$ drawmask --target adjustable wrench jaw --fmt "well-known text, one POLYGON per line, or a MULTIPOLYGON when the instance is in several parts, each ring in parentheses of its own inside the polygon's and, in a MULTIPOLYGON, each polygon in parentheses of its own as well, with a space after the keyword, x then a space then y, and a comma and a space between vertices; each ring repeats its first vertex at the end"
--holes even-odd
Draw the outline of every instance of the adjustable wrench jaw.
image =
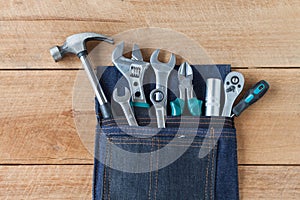
POLYGON ((145 96, 143 89, 143 81, 145 72, 151 64, 147 62, 144 62, 142 56, 141 52, 139 48, 136 44, 133 47, 132 55, 132 59, 128 59, 123 56, 124 42, 121 42, 115 49, 112 54, 112 61, 117 68, 123 75, 126 79, 128 81, 132 98, 132 102, 135 103, 135 102, 144 104, 145 105, 147 104, 145 96))

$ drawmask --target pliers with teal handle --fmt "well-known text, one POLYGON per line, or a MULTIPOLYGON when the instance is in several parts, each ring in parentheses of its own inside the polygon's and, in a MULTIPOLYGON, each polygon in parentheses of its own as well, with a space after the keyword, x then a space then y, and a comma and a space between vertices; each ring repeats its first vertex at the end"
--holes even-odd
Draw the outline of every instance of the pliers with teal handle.
POLYGON ((176 98, 174 101, 170 102, 170 104, 172 112, 171 111, 172 116, 179 116, 183 114, 185 106, 185 99, 187 100, 187 104, 189 111, 192 116, 201 116, 202 101, 197 99, 194 95, 193 84, 192 85, 193 75, 193 71, 190 65, 186 62, 185 62, 180 65, 178 72, 179 90, 179 98, 176 98))

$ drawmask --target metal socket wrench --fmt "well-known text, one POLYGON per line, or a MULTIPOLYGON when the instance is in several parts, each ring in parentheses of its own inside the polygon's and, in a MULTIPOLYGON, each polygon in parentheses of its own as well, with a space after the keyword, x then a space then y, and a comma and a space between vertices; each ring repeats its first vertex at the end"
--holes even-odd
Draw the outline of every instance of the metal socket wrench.
POLYGON ((220 116, 220 108, 221 90, 222 82, 220 79, 212 78, 208 78, 206 82, 206 96, 205 101, 206 99, 206 105, 205 103, 206 108, 205 115, 208 116, 220 116))

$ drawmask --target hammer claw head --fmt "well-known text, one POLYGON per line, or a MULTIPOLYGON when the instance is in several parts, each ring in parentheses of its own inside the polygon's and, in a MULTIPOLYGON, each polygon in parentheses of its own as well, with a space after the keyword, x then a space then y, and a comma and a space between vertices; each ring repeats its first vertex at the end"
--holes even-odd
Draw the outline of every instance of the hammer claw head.
POLYGON ((56 61, 57 61, 63 58, 64 54, 68 53, 72 53, 78 56, 82 55, 82 53, 88 54, 86 52, 86 42, 92 40, 104 41, 110 43, 114 43, 113 39, 104 35, 99 34, 91 32, 83 32, 85 33, 80 33, 72 35, 68 37, 67 38, 65 42, 62 46, 56 46, 50 49, 50 53, 54 59, 56 61))

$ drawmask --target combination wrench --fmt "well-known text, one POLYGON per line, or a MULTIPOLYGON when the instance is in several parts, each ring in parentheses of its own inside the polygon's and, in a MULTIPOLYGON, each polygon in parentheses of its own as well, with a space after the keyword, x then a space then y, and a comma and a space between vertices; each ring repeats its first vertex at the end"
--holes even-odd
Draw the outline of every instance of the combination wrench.
POLYGON ((171 56, 168 63, 163 63, 159 61, 158 62, 158 57, 160 50, 158 49, 152 53, 150 60, 151 65, 155 73, 156 81, 156 89, 150 92, 150 99, 156 111, 156 116, 157 120, 158 128, 165 128, 166 109, 167 103, 167 99, 168 79, 170 72, 174 69, 176 62, 176 58, 174 54, 171 54, 171 56))

